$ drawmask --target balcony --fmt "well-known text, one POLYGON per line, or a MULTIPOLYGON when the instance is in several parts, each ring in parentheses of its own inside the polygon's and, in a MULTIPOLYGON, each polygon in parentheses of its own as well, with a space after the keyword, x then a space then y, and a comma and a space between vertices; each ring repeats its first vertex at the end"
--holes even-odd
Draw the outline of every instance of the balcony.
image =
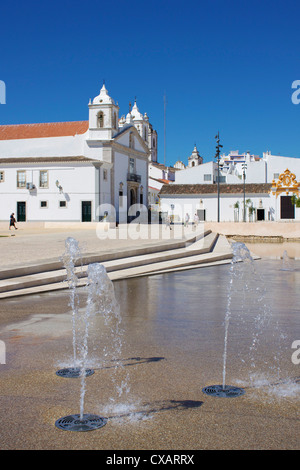
POLYGON ((141 183, 141 175, 138 175, 134 173, 127 173, 127 181, 130 182, 134 182, 141 183))

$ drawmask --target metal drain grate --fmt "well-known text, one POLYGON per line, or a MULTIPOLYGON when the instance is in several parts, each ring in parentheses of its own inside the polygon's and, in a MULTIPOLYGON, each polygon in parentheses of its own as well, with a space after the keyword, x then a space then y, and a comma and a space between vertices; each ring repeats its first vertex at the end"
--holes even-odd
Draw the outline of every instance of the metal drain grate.
POLYGON ((102 427, 107 423, 107 419, 91 414, 84 414, 82 421, 80 418, 80 414, 76 414, 72 415, 66 416, 59 419, 55 422, 55 426, 60 429, 64 430, 73 431, 83 432, 98 429, 102 427))
MULTIPOLYGON (((70 368, 66 368, 58 370, 56 373, 58 376, 66 378, 77 378, 81 376, 81 368, 77 368, 71 367, 70 368)), ((85 369, 85 376, 89 376, 94 374, 94 370, 92 369, 85 369)))
POLYGON ((206 387, 202 389, 203 393, 204 393, 211 396, 220 397, 235 397, 243 395, 245 392, 245 390, 237 387, 226 385, 225 385, 224 389, 222 385, 212 385, 206 387))

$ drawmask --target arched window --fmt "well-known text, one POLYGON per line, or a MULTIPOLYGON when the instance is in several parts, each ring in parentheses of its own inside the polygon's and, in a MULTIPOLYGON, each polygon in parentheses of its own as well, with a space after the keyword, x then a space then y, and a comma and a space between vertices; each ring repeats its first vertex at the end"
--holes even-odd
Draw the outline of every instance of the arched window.
POLYGON ((97 117, 97 127, 100 128, 104 127, 104 117, 103 112, 99 112, 98 116, 97 117))
POLYGON ((132 132, 129 134, 129 147, 133 149, 134 147, 134 136, 132 132))

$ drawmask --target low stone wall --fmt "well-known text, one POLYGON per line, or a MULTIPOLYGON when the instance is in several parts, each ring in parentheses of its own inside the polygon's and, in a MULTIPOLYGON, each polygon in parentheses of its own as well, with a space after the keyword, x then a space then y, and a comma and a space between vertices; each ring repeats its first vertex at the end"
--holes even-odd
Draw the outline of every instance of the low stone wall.
POLYGON ((251 223, 247 222, 240 222, 205 222, 205 228, 234 239, 238 241, 242 241, 249 240, 247 241, 272 242, 295 241, 300 242, 300 222, 262 222, 251 223))

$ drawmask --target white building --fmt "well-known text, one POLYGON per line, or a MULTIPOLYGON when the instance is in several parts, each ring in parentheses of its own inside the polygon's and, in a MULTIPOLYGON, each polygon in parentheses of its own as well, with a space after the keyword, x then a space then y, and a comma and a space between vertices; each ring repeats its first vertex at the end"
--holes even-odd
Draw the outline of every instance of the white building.
POLYGON ((166 184, 173 183, 175 180, 175 174, 176 170, 172 167, 168 167, 163 164, 156 162, 149 162, 148 189, 148 202, 152 209, 156 207, 159 203, 159 199, 158 195, 163 185, 166 184))
POLYGON ((196 146, 195 144, 192 154, 188 157, 188 164, 186 167, 185 164, 180 160, 176 161, 175 165, 174 163, 174 168, 182 170, 183 169, 197 166, 202 164, 203 163, 203 159, 200 155, 196 146))
POLYGON ((148 164, 150 159, 157 160, 157 134, 153 129, 146 114, 142 115, 135 104, 128 114, 119 119, 119 107, 110 96, 104 84, 99 94, 89 104, 89 120, 84 121, 15 125, 0 125, 0 221, 8 220, 10 214, 14 212, 18 221, 99 221, 106 215, 111 216, 111 220, 126 221, 129 207, 135 204, 148 204, 148 164))
MULTIPOLYGON (((227 155, 221 155, 219 165, 219 179, 220 183, 239 184, 244 181, 244 173, 246 183, 254 184, 257 183, 271 183, 278 180, 280 174, 288 168, 293 173, 300 179, 300 159, 291 157, 279 156, 272 155, 270 151, 263 153, 263 158, 248 152, 242 154, 237 151, 232 151, 227 155)), ((218 166, 216 161, 209 162, 187 167, 181 171, 176 172, 175 184, 212 184, 218 182, 218 166)))
POLYGON ((186 213, 192 221, 196 213, 201 221, 263 221, 289 221, 300 220, 300 209, 293 203, 293 196, 300 197, 300 178, 297 182, 296 174, 287 169, 278 175, 278 179, 271 183, 219 184, 219 197, 217 184, 174 184, 164 185, 159 193, 160 199, 160 208, 162 212, 174 215, 174 220, 182 223, 186 213))

